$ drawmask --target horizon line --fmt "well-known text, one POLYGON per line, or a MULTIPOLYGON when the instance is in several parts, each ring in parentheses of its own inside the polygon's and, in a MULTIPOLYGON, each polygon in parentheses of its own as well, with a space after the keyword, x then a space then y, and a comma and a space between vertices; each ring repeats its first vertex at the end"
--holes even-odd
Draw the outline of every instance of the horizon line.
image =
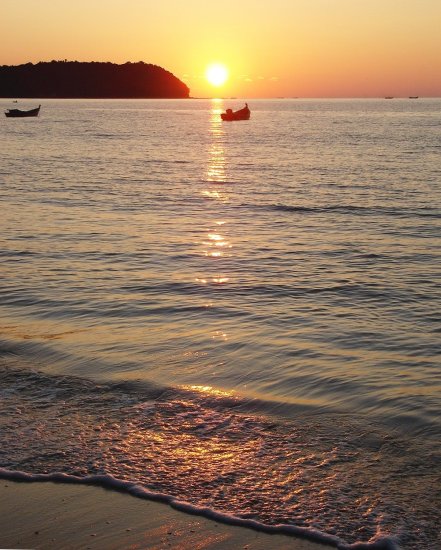
POLYGON ((174 101, 177 100, 181 101, 192 100, 216 100, 221 101, 248 100, 248 101, 257 100, 317 100, 321 99, 326 100, 334 100, 357 99, 363 100, 374 99, 384 99, 388 100, 401 99, 441 99, 441 95, 431 96, 414 95, 412 96, 381 96, 376 96, 260 96, 256 97, 244 96, 213 97, 207 96, 193 96, 177 98, 151 97, 62 97, 40 97, 0 96, 0 100, 14 99, 27 99, 58 100, 70 100, 74 99, 81 100, 148 100, 174 101))

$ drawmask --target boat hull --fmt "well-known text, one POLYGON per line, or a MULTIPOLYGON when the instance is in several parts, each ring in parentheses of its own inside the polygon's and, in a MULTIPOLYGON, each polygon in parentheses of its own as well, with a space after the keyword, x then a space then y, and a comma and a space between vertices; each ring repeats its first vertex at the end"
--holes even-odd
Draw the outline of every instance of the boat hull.
POLYGON ((9 109, 9 110, 5 112, 5 116, 9 118, 16 118, 33 117, 37 117, 39 114, 40 109, 41 105, 37 108, 25 111, 17 109, 9 109))
POLYGON ((250 116, 249 114, 246 116, 233 116, 235 115, 229 116, 224 113, 222 113, 221 116, 222 120, 225 121, 234 121, 245 120, 249 120, 250 116))
POLYGON ((230 121, 249 120, 250 118, 250 110, 247 108, 238 111, 232 112, 221 113, 221 119, 224 121, 230 121))

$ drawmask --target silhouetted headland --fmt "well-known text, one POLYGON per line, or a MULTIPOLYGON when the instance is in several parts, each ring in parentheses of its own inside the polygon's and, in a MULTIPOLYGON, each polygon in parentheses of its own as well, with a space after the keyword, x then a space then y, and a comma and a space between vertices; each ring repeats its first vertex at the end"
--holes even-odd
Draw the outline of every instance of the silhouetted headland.
POLYGON ((170 72, 158 66, 142 62, 119 64, 104 62, 51 61, 34 64, 30 63, 14 66, 0 66, 0 97, 64 98, 189 98, 189 89, 186 85, 170 72))

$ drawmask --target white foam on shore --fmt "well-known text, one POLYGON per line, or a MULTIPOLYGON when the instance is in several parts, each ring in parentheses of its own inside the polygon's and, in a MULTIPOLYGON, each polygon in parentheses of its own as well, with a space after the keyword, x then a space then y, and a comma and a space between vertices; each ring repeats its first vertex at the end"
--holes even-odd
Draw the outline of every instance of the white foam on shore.
POLYGON ((428 550, 437 547, 441 519, 438 496, 432 489, 439 479, 441 454, 422 439, 403 437, 354 417, 297 414, 294 420, 253 411, 239 399, 224 398, 212 392, 170 388, 160 392, 130 384, 100 384, 75 377, 46 374, 31 370, 6 367, 0 370, 2 433, 0 451, 0 466, 7 472, 25 471, 24 480, 44 480, 98 484, 167 503, 180 510, 270 532, 283 532, 323 541, 339 548, 396 548, 397 543, 407 550, 428 550))
POLYGON ((310 528, 299 527, 287 524, 269 525, 255 520, 241 518, 230 514, 222 513, 207 507, 199 507, 187 502, 181 501, 169 495, 158 492, 150 491, 135 483, 119 479, 109 474, 97 475, 91 475, 82 477, 58 472, 47 474, 33 474, 0 468, 0 478, 20 482, 49 482, 93 485, 125 492, 139 498, 161 502, 168 505, 181 512, 200 516, 229 525, 243 527, 270 534, 280 534, 296 536, 332 546, 340 550, 399 550, 398 542, 393 538, 381 536, 375 540, 368 542, 358 542, 351 544, 347 544, 338 537, 310 528))

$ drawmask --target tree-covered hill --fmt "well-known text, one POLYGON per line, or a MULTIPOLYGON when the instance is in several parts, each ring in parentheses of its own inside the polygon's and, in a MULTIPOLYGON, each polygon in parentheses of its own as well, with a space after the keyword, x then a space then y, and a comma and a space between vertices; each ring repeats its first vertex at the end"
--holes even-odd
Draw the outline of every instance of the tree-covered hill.
POLYGON ((104 62, 51 61, 34 64, 30 63, 16 66, 0 66, 0 97, 23 98, 171 98, 189 98, 189 88, 170 72, 158 66, 141 62, 135 63, 116 64, 104 62))

